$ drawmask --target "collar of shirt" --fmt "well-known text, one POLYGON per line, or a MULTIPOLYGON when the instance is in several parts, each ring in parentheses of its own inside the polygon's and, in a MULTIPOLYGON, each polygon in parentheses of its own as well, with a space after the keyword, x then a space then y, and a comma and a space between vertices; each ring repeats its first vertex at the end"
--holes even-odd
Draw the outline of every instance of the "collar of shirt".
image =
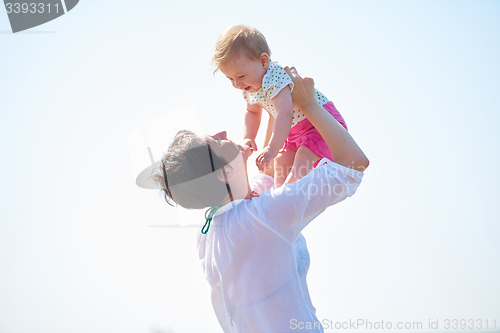
POLYGON ((217 210, 217 211, 214 215, 214 217, 222 213, 231 209, 245 200, 247 199, 236 199, 238 200, 234 200, 226 204, 217 210))

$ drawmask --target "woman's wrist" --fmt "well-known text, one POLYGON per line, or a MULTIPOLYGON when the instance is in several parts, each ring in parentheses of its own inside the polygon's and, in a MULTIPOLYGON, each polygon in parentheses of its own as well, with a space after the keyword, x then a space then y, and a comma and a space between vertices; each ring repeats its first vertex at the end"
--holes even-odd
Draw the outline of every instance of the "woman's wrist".
POLYGON ((316 100, 315 94, 314 83, 313 79, 309 78, 305 78, 300 81, 296 81, 294 89, 292 92, 292 99, 293 105, 302 111, 302 109, 308 110, 318 104, 316 100))
POLYGON ((294 106, 299 110, 305 114, 307 117, 307 113, 309 113, 311 109, 312 109, 316 106, 314 105, 319 105, 315 99, 313 100, 303 100, 300 102, 294 103, 294 106))
POLYGON ((324 111, 323 107, 315 100, 314 101, 302 104, 299 109, 306 117, 310 117, 312 113, 315 113, 324 111))

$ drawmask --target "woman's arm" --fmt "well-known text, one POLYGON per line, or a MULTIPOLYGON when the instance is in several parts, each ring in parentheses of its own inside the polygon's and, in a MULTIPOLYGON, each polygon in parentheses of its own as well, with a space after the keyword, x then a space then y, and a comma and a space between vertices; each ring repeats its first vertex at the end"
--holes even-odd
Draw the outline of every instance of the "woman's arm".
POLYGON ((368 167, 369 163, 368 159, 350 135, 323 107, 318 104, 315 97, 314 82, 312 78, 301 78, 294 67, 285 67, 284 69, 292 79, 294 83, 294 88, 292 94, 293 104, 302 111, 323 137, 331 151, 334 161, 339 164, 362 172, 368 167))
POLYGON ((326 164, 312 170, 309 174, 292 184, 285 184, 278 188, 272 188, 261 193, 259 198, 253 202, 257 212, 252 214, 262 217, 268 225, 286 238, 294 242, 300 231, 304 228, 317 216, 329 206, 336 204, 355 194, 364 174, 354 169, 329 161, 326 164))

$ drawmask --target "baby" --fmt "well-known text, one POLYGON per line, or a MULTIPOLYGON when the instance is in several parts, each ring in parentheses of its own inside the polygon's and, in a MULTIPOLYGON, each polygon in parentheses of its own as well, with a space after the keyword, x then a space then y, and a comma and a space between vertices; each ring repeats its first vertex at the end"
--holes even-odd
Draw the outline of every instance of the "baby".
MULTIPOLYGON (((247 111, 245 115, 244 134, 244 143, 257 151, 255 140, 260 124, 263 107, 274 119, 273 131, 267 146, 263 148, 256 160, 259 170, 266 170, 274 158, 274 177, 275 187, 281 186, 284 182, 293 183, 305 176, 319 159, 326 157, 332 160, 332 155, 325 142, 319 133, 299 109, 293 107, 291 95, 293 88, 292 80, 281 66, 270 59, 271 52, 265 38, 257 29, 246 26, 236 25, 228 28, 220 35, 215 47, 215 53, 212 60, 216 67, 215 71, 220 70, 232 83, 235 88, 242 90, 243 96, 247 103, 247 111)), ((316 90, 316 100, 347 130, 346 123, 333 104, 323 94, 316 90)))

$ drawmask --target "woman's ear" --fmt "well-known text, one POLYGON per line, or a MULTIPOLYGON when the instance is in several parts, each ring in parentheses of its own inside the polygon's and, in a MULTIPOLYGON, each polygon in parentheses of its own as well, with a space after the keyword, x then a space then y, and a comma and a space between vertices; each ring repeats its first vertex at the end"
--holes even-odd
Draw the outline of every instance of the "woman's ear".
POLYGON ((267 70, 269 65, 270 59, 269 55, 266 53, 262 53, 259 58, 260 62, 265 70, 267 70))
POLYGON ((220 172, 218 177, 221 181, 225 182, 226 180, 227 178, 227 181, 231 180, 234 176, 234 171, 232 168, 228 167, 224 167, 220 169, 220 172), (224 177, 224 172, 225 174, 226 179, 224 177))

